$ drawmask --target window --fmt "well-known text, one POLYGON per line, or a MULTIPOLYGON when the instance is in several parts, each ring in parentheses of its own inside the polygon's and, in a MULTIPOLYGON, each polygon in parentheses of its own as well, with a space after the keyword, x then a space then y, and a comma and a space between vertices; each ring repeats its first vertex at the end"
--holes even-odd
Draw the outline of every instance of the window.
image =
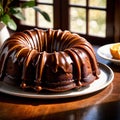
POLYGON ((106 37, 105 30, 106 32, 106 23, 105 25, 106 21, 106 0, 88 0, 90 1, 86 0, 70 0, 70 30, 75 32, 79 32, 79 33, 91 35, 95 36, 106 37))
MULTIPOLYGON (((103 44, 107 43, 114 42, 114 25, 115 27, 114 9, 115 1, 111 0, 35 0, 38 7, 48 13, 50 17, 51 21, 52 22, 47 22, 41 15, 30 9, 28 9, 28 8, 23 11, 27 19, 25 20, 27 21, 21 21, 20 24, 19 29, 37 27, 45 29, 49 28, 67 30, 65 29, 72 31, 70 32, 75 32, 86 38, 89 41, 94 44, 103 44)), ((119 6, 116 11, 117 12, 119 8, 120 10, 119 6)), ((117 23, 118 21, 118 17, 116 17, 117 19, 117 23)), ((20 1, 23 2, 23 0, 20 1)))
MULTIPOLYGON (((51 21, 51 22, 46 21, 41 14, 37 13, 39 12, 35 13, 35 11, 33 9, 29 8, 24 9, 24 10, 23 12, 26 18, 26 19, 25 21, 21 21, 20 23, 21 25, 34 26, 32 27, 36 26, 34 27, 47 28, 53 28, 53 0, 36 0, 36 6, 42 10, 48 13, 50 17, 51 21)), ((21 1, 23 2, 26 0, 22 1, 24 0, 21 1)))

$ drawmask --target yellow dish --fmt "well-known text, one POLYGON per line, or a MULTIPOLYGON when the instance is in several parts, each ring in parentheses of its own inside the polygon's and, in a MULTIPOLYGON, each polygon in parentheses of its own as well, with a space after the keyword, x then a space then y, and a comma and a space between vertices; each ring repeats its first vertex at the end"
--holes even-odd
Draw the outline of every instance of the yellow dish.
POLYGON ((120 60, 120 43, 116 43, 114 44, 110 47, 111 56, 112 54, 113 58, 118 59, 120 60))

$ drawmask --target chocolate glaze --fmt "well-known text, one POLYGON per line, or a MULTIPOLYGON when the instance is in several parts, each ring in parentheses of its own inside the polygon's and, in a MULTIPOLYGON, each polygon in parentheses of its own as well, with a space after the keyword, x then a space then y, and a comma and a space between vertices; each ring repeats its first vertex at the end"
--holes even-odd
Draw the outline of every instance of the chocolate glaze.
POLYGON ((94 51, 90 43, 80 36, 76 34, 73 34, 68 31, 54 30, 49 29, 45 31, 40 29, 34 28, 36 29, 29 30, 25 30, 27 31, 17 33, 13 35, 7 40, 5 41, 0 50, 0 76, 1 80, 7 79, 11 79, 12 80, 17 79, 19 84, 20 83, 21 83, 21 87, 25 89, 26 88, 31 88, 37 91, 39 91, 42 89, 47 89, 47 90, 59 92, 60 91, 65 91, 73 88, 78 87, 84 86, 89 84, 99 77, 100 72, 94 51), (10 65, 7 61, 11 61, 10 65))

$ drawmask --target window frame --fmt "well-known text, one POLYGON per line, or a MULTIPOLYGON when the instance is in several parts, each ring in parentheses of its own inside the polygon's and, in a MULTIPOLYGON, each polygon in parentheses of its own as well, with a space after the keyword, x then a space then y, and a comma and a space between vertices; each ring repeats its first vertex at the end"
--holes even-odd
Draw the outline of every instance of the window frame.
MULTIPOLYGON (((77 33, 80 35, 84 37, 90 42, 93 44, 98 44, 100 45, 110 43, 115 41, 113 41, 114 33, 113 35, 114 31, 114 16, 113 18, 114 14, 114 9, 111 8, 114 8, 114 1, 112 0, 107 0, 107 6, 106 10, 107 14, 106 17, 107 15, 106 20, 106 36, 105 38, 96 36, 92 36, 87 34, 83 34, 77 33)), ((61 6, 60 8, 62 9, 59 11, 62 11, 58 14, 62 17, 59 17, 63 19, 62 20, 58 22, 61 23, 59 27, 59 25, 54 27, 56 28, 54 29, 58 28, 61 28, 63 30, 68 29, 69 31, 69 19, 70 21, 69 12, 69 7, 72 6, 80 7, 76 5, 69 5, 69 1, 67 0, 60 0, 61 1, 59 5, 62 5, 61 6)), ((96 9, 95 7, 93 8, 94 7, 89 7, 86 12, 87 12, 88 15, 88 9, 96 9)), ((88 25, 87 23, 87 29, 85 30, 88 30, 88 25)), ((56 1, 60 1, 58 0, 54 0, 54 1, 58 2, 56 1)), ((105 9, 100 8, 100 9, 105 10, 105 9)), ((88 17, 86 18, 87 20, 88 22, 88 17)), ((87 0, 87 4, 88 4, 88 0, 87 0)), ((83 8, 87 8, 85 7, 83 6, 83 8)), ((58 8, 58 7, 59 6, 55 7, 58 8)), ((56 10, 55 10, 56 12, 58 11, 56 10)), ((88 31, 85 32, 88 33, 88 31)), ((58 5, 57 3, 56 4, 58 5)))
MULTIPOLYGON (((120 5, 120 1, 119 3, 118 0, 107 0, 107 6, 106 10, 107 14, 105 15, 107 16, 106 19, 106 36, 105 38, 103 37, 92 36, 90 35, 77 33, 80 35, 84 37, 90 42, 93 44, 100 45, 106 44, 114 42, 116 42, 120 41, 120 30, 117 27, 118 27, 118 24, 120 27, 120 19, 117 15, 118 11, 119 11, 120 7, 116 7, 118 8, 115 7, 120 5), (116 32, 118 33, 115 33, 116 32)), ((69 12, 70 5, 69 4, 69 0, 53 0, 53 22, 54 20, 53 26, 54 24, 53 29, 69 30, 69 19, 70 21, 69 12)), ((18 30, 21 30, 19 31, 26 29, 32 29, 33 27, 33 26, 20 25, 20 21, 18 24, 18 30)), ((40 28, 43 29, 47 29, 45 28, 40 28)), ((90 0, 86 0, 87 2, 90 0)), ((35 27, 38 27, 36 26, 38 25, 34 26, 35 27)), ((37 1, 36 4, 38 3, 37 1)), ((37 18, 36 21, 37 23, 37 18)), ((90 8, 92 8, 91 6, 90 8)), ((94 7, 93 9, 95 9, 94 7)), ((87 11, 88 13, 88 10, 87 11)), ((88 18, 87 19, 88 21, 88 18)))

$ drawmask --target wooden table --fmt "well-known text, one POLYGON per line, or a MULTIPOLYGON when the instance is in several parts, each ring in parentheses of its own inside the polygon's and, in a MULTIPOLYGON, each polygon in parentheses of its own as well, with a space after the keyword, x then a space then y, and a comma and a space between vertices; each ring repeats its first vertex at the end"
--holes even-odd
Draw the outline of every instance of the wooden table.
MULTIPOLYGON (((72 98, 62 99, 50 99, 52 100, 44 99, 34 99, 18 97, 13 96, 1 93, 0 94, 0 120, 105 120, 110 120, 108 119, 115 120, 120 120, 120 66, 115 65, 111 63, 106 60, 104 60, 97 56, 99 62, 106 64, 111 67, 114 72, 115 77, 113 81, 109 86, 102 90, 91 94, 72 98)), ((95 47, 95 51, 97 49, 96 45, 95 47)))

